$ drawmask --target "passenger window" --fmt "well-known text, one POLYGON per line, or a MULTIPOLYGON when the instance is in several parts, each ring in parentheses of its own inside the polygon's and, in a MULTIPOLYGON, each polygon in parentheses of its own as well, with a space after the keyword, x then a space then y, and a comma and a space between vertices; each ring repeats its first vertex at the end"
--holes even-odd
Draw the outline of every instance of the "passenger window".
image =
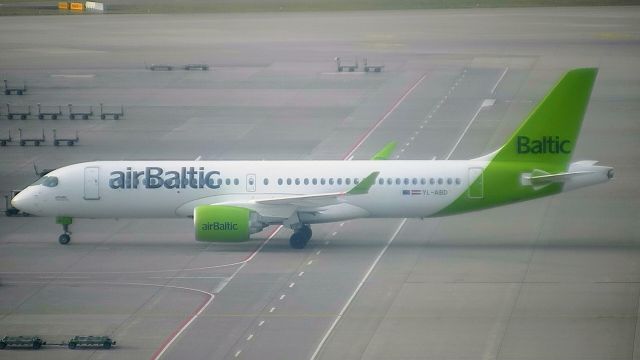
POLYGON ((270 184, 269 183, 269 182, 268 178, 264 178, 263 184, 266 185, 270 184))
POLYGON ((431 185, 435 185, 435 179, 434 178, 430 178, 429 182, 430 182, 431 185))
POLYGON ((447 178, 447 184, 450 185, 454 182, 453 181, 452 178, 447 178))
POLYGON ((217 184, 218 182, 218 186, 221 186, 223 182, 223 180, 222 179, 218 179, 217 184))
POLYGON ((443 179, 442 178, 438 178, 438 184, 441 185, 443 184, 443 179))
POLYGON ((300 185, 300 179, 298 178, 295 179, 295 184, 298 185, 300 185))
POLYGON ((291 185, 292 183, 292 182, 291 178, 287 178, 287 182, 286 180, 287 185, 291 185))
POLYGON ((404 184, 407 185, 409 184, 409 179, 407 178, 404 179, 404 184))
POLYGON ((283 183, 283 182, 282 178, 279 178, 278 181, 278 185, 282 185, 283 183))
POLYGON ((307 178, 305 178, 303 182, 304 182, 304 185, 309 185, 309 179, 307 178))
POLYGON ((426 178, 421 178, 420 182, 422 186, 423 185, 426 185, 427 181, 426 178))
POLYGON ((396 185, 400 185, 401 183, 401 179, 400 178, 396 178, 396 182, 395 180, 396 185))
POLYGON ((379 185, 383 185, 384 184, 384 180, 383 178, 379 178, 378 181, 379 185))
POLYGON ((351 181, 351 180, 350 178, 346 178, 345 180, 345 184, 348 185, 350 185, 351 181))
POLYGON ((325 185, 325 179, 323 178, 320 179, 320 184, 323 185, 325 185))
POLYGON ((334 183, 334 182, 333 178, 329 178, 328 183, 330 184, 328 185, 333 185, 334 183))
POLYGON ((315 185, 317 185, 318 181, 317 183, 317 178, 313 178, 312 180, 312 184, 315 185))
POLYGON ((341 185, 342 183, 342 178, 338 178, 336 181, 337 185, 341 185))
POLYGON ((388 178, 387 180, 387 184, 390 185, 392 185, 393 180, 391 179, 393 178, 388 178))
POLYGON ((418 182, 417 178, 413 178, 412 180, 412 184, 415 185, 417 185, 418 182))
POLYGON ((456 178, 455 181, 456 185, 460 185, 461 184, 461 180, 460 178, 456 178))
POLYGON ((234 185, 239 185, 239 180, 240 179, 236 178, 234 180, 234 185))
POLYGON ((231 184, 231 180, 232 179, 229 178, 225 179, 225 181, 226 185, 230 185, 231 184))
POLYGON ((354 184, 357 184, 355 185, 359 184, 359 179, 358 178, 354 178, 354 184))

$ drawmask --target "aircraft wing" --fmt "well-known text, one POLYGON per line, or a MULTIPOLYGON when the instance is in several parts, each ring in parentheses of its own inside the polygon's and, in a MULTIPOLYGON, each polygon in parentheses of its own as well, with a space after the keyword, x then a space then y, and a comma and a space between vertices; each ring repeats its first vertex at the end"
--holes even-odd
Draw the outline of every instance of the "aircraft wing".
POLYGON ((356 185, 350 190, 346 192, 338 192, 318 194, 302 195, 295 195, 253 200, 254 203, 265 205, 287 205, 299 207, 320 207, 338 204, 343 197, 366 194, 374 183, 380 172, 373 172, 356 185))

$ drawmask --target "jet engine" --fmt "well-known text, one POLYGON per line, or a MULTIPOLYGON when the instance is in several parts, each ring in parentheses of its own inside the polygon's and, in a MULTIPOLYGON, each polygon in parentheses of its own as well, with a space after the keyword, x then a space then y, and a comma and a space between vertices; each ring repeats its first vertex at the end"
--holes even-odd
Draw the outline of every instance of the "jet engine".
POLYGON ((258 232, 268 225, 261 221, 260 215, 256 212, 242 207, 219 205, 205 205, 194 208, 194 216, 195 236, 197 241, 212 242, 237 242, 248 241, 250 238, 250 234, 258 232))

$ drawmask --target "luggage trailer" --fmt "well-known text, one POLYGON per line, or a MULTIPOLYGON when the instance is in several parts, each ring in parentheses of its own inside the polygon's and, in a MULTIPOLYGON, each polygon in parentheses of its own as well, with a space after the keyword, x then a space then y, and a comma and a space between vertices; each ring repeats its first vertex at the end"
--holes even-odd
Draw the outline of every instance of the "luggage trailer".
POLYGON ((22 129, 18 129, 19 133, 19 142, 20 146, 24 146, 28 144, 26 143, 32 142, 34 146, 40 146, 40 142, 41 143, 45 142, 45 136, 44 129, 42 129, 42 133, 41 137, 35 138, 27 138, 23 136, 22 129))
POLYGON ((88 106, 88 110, 83 111, 76 108, 75 112, 72 104, 68 104, 69 112, 69 118, 72 120, 79 118, 86 120, 87 120, 94 115, 93 108, 93 106, 88 106))
POLYGON ((107 119, 107 117, 111 117, 115 120, 119 120, 122 117, 124 117, 124 107, 121 105, 119 112, 114 111, 108 112, 110 111, 104 111, 104 107, 102 103, 100 103, 100 118, 103 120, 107 119))
POLYGON ((10 94, 14 93, 17 95, 22 95, 27 91, 26 84, 27 83, 23 83, 22 87, 12 87, 8 85, 8 82, 5 78, 4 83, 4 94, 7 95, 12 95, 10 94))
POLYGON ((39 336, 4 336, 0 341, 0 349, 4 349, 8 347, 25 348, 31 348, 36 350, 47 344, 45 340, 44 342, 39 336))
POLYGON ((18 118, 22 120, 26 120, 28 116, 32 115, 31 114, 31 107, 32 106, 28 105, 16 108, 14 105, 13 110, 11 105, 7 103, 6 105, 7 109, 7 116, 9 120, 13 120, 14 118, 18 118))
POLYGON ((49 117, 53 120, 55 120, 59 117, 62 117, 63 113, 62 112, 62 106, 58 106, 57 105, 57 111, 51 110, 56 108, 55 106, 47 107, 45 107, 45 110, 47 109, 51 109, 50 111, 43 111, 43 108, 39 102, 37 105, 37 111, 38 109, 37 118, 41 120, 46 118, 44 117, 49 117))
POLYGON ((53 142, 54 146, 58 146, 62 144, 66 143, 67 146, 74 146, 79 140, 78 132, 76 129, 75 138, 61 138, 57 137, 57 131, 58 130, 54 129, 52 130, 53 134, 53 142))
POLYGON ((7 137, 0 137, 0 146, 5 146, 9 143, 12 142, 12 138, 10 130, 7 130, 8 134, 7 137))

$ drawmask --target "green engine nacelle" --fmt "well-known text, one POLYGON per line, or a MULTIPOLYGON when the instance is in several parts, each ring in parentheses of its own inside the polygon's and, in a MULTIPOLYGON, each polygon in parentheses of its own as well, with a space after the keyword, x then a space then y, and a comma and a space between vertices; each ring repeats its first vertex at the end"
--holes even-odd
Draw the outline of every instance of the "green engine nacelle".
POLYGON ((194 220, 196 240, 210 242, 237 242, 248 241, 250 238, 250 232, 251 210, 239 207, 218 205, 207 205, 205 206, 199 206, 194 209, 194 220))

